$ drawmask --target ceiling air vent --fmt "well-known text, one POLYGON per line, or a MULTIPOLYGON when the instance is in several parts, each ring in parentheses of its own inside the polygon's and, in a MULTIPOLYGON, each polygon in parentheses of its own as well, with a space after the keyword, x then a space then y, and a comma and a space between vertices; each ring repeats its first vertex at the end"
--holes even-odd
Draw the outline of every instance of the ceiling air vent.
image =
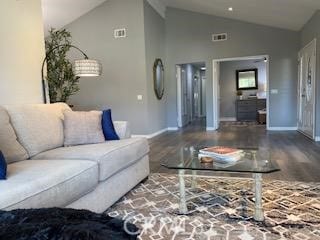
POLYGON ((227 33, 222 33, 218 34, 212 34, 212 41, 215 42, 222 41, 226 41, 227 39, 227 33))
POLYGON ((122 29, 115 29, 114 32, 114 37, 117 38, 125 38, 126 36, 126 29, 124 28, 122 29))

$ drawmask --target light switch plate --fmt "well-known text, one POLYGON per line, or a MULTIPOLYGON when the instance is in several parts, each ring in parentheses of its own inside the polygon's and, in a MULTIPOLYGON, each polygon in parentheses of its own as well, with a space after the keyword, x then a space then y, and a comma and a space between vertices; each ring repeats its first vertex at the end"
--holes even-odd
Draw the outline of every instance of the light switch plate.
POLYGON ((271 89, 271 94, 278 94, 278 89, 271 89))
POLYGON ((141 95, 137 95, 137 99, 140 100, 144 99, 143 98, 143 96, 141 95))

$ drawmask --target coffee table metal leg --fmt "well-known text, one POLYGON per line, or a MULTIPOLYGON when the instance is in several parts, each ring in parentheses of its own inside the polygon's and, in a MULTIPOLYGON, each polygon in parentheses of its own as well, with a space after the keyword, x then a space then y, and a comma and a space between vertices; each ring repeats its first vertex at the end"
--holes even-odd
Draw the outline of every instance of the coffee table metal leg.
POLYGON ((197 171, 196 170, 192 170, 192 179, 191 188, 193 189, 197 188, 197 177, 196 174, 197 176, 197 171))
POLYGON ((184 174, 184 170, 179 170, 179 187, 180 195, 179 212, 181 214, 187 214, 188 211, 186 201, 185 185, 184 174))
POLYGON ((254 175, 253 173, 255 192, 255 206, 254 219, 257 221, 262 221, 264 220, 264 216, 262 202, 262 174, 256 173, 254 175))

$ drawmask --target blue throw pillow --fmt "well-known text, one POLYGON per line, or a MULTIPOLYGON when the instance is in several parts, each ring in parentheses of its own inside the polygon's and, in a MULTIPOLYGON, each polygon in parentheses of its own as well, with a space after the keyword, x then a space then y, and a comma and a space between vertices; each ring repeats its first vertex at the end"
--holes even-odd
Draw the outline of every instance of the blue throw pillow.
POLYGON ((7 164, 5 159, 1 151, 0 152, 0 180, 5 180, 6 178, 7 168, 7 164))
POLYGON ((106 140, 120 140, 120 139, 115 130, 112 119, 111 113, 111 109, 107 109, 109 110, 104 110, 102 116, 102 125, 103 133, 105 137, 106 140))

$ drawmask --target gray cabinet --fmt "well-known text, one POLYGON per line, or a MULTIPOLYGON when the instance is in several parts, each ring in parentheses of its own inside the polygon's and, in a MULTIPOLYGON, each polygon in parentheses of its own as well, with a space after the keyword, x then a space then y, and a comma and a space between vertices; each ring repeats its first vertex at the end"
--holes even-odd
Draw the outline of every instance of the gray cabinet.
POLYGON ((243 100, 237 100, 236 103, 236 111, 237 121, 257 121, 258 111, 263 109, 266 108, 266 99, 247 99, 243 100))

